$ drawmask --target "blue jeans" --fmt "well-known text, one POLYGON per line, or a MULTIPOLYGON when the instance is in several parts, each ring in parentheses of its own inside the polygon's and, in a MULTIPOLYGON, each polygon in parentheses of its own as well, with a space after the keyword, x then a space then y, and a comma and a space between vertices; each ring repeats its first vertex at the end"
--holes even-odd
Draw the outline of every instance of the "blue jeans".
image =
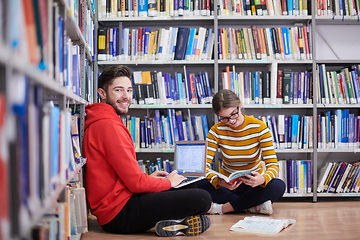
POLYGON ((271 200, 271 202, 274 202, 282 197, 285 191, 285 183, 280 179, 275 178, 268 183, 266 187, 257 186, 253 188, 247 185, 242 184, 237 188, 233 190, 228 189, 223 187, 216 189, 212 186, 208 180, 202 180, 197 183, 198 187, 207 191, 211 194, 212 198, 212 202, 222 204, 229 202, 237 213, 249 208, 256 206, 263 203, 268 200, 271 200))

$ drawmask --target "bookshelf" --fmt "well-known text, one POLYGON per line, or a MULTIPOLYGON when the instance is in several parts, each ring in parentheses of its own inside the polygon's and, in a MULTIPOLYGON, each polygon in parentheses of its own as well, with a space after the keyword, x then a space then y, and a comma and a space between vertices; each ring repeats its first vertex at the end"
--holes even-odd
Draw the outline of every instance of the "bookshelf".
MULTIPOLYGON (((0 189, 2 193, 0 201, 0 239, 41 239, 56 235, 58 239, 67 239, 73 233, 72 239, 80 239, 81 233, 86 232, 87 223, 82 223, 80 231, 72 231, 75 222, 70 220, 70 210, 78 212, 71 201, 78 202, 80 198, 74 198, 68 185, 72 181, 77 181, 81 189, 82 169, 87 160, 74 155, 75 138, 82 136, 82 124, 85 105, 93 102, 93 66, 94 44, 93 40, 94 16, 94 2, 90 0, 74 1, 61 0, 57 1, 38 0, 34 1, 6 0, 0 3, 0 90, 0 177, 0 189), (72 111, 79 110, 80 132, 75 134, 72 130, 72 111)), ((78 216, 73 215, 76 222, 78 216)), ((81 205, 85 207, 85 201, 81 205)))
MULTIPOLYGON (((155 17, 128 17, 121 12, 117 15, 104 1, 99 1, 98 12, 98 21, 99 27, 110 28, 129 28, 129 34, 132 29, 149 28, 151 32, 163 28, 180 27, 197 28, 204 27, 213 29, 214 35, 213 55, 210 59, 198 60, 174 60, 174 58, 159 59, 155 57, 147 60, 142 59, 141 50, 139 59, 135 52, 129 52, 128 56, 111 56, 102 61, 98 59, 97 64, 99 72, 104 68, 111 65, 125 64, 135 71, 147 71, 168 72, 172 74, 180 72, 184 74, 184 65, 188 72, 208 72, 213 93, 224 87, 223 73, 228 65, 230 72, 260 71, 264 72, 271 71, 270 102, 255 103, 243 101, 245 114, 257 116, 274 116, 277 122, 279 115, 286 116, 298 115, 307 117, 307 123, 312 125, 312 131, 308 131, 308 139, 312 141, 313 147, 304 146, 287 149, 281 148, 276 150, 279 160, 293 159, 298 160, 311 160, 312 191, 308 192, 286 193, 284 197, 311 197, 315 203, 318 197, 349 196, 358 197, 359 193, 317 193, 318 173, 323 164, 329 161, 337 161, 344 156, 351 162, 359 161, 359 146, 344 149, 332 148, 318 148, 317 124, 317 117, 322 112, 338 109, 350 109, 350 113, 359 116, 358 104, 323 104, 317 100, 319 88, 318 64, 324 64, 334 71, 353 64, 359 64, 360 60, 354 52, 360 53, 358 44, 356 40, 359 36, 358 16, 333 16, 332 11, 318 10, 318 1, 301 1, 307 3, 308 11, 299 11, 297 15, 284 15, 278 12, 280 0, 266 1, 274 3, 275 15, 247 15, 231 12, 232 7, 231 1, 214 1, 214 6, 219 6, 210 9, 210 15, 195 16, 196 7, 193 15, 175 16, 171 17, 162 13, 155 17), (273 54, 269 53, 270 46, 265 44, 267 57, 260 49, 258 58, 255 46, 255 56, 245 57, 243 48, 242 57, 232 56, 231 51, 233 47, 221 45, 222 41, 231 43, 231 29, 239 29, 250 32, 251 26, 255 26, 258 32, 262 30, 265 37, 273 31, 269 29, 285 27, 293 32, 297 41, 301 31, 303 42, 303 49, 298 45, 290 45, 292 55, 274 55, 278 52, 273 45, 273 54), (312 89, 312 94, 307 101, 289 104, 284 104, 281 96, 277 96, 278 92, 276 82, 278 78, 277 73, 279 69, 291 69, 293 76, 298 72, 299 78, 307 83, 307 90, 312 89), (225 57, 219 53, 228 47, 229 55, 225 57), (222 35, 214 29, 224 29, 227 34, 222 35), (225 2, 230 5, 227 11, 224 7, 225 2), (334 29, 339 29, 339 33, 334 35, 334 29), (218 14, 213 13, 217 7, 218 14)), ((185 117, 196 114, 207 116, 209 128, 216 122, 216 118, 212 112, 210 104, 143 104, 133 103, 128 114, 141 118, 145 116, 152 117, 155 110, 159 110, 166 115, 166 109, 171 108, 182 111, 185 117)), ((153 161, 160 156, 165 159, 170 159, 174 150, 166 148, 136 148, 138 159, 149 159, 153 161)), ((104 54, 111 55, 110 50, 104 54)))
MULTIPOLYGON (((340 6, 336 5, 330 7, 330 12, 322 11, 318 11, 313 17, 314 26, 313 30, 315 50, 313 67, 319 71, 316 75, 320 82, 323 78, 320 75, 321 67, 325 66, 327 71, 331 72, 336 71, 341 74, 342 69, 359 64, 360 60, 358 56, 359 46, 354 40, 358 34, 359 27, 358 22, 358 10, 355 11, 355 14, 350 12, 350 9, 356 9, 360 8, 357 3, 354 7, 352 4, 348 6, 348 12, 344 11, 342 15, 340 6), (322 66, 318 68, 321 64, 322 66)), ((320 168, 330 162, 349 160, 347 162, 357 162, 360 158, 359 151, 359 146, 354 145, 347 148, 340 149, 336 148, 320 148, 314 149, 314 161, 318 167, 318 171, 314 173, 314 179, 321 180, 321 173, 320 168)), ((346 111, 347 108, 350 114, 354 114, 359 117, 358 103, 352 104, 345 102, 336 101, 323 103, 318 97, 317 103, 314 107, 314 115, 323 113, 329 111, 346 111)), ((335 193, 321 192, 314 195, 314 202, 319 197, 359 197, 359 193, 335 193)), ((329 75, 325 78, 329 83, 329 75)), ((349 131, 357 133, 355 129, 349 131)), ((322 87, 320 83, 316 88, 322 87)), ((333 90, 334 96, 337 90, 333 90)), ((316 96, 322 96, 321 92, 316 96)), ((335 79, 333 74, 331 79, 335 79)))

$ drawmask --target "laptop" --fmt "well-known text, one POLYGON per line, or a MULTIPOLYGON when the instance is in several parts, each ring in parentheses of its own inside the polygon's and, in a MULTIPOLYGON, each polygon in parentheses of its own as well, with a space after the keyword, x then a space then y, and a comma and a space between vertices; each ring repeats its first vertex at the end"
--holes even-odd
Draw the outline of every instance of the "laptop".
POLYGON ((174 151, 174 168, 179 172, 184 172, 182 175, 188 178, 188 179, 182 182, 174 188, 179 188, 195 182, 204 179, 206 175, 206 166, 207 146, 207 142, 204 140, 200 140, 198 141, 179 141, 175 142, 174 151))

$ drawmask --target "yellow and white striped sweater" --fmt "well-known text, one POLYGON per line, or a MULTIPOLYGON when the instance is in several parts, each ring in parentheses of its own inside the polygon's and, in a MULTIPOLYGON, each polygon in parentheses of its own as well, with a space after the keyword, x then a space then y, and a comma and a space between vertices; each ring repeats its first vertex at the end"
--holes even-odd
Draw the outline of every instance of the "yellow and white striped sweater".
MULTIPOLYGON (((210 169, 217 149, 220 148, 223 160, 222 163, 221 173, 227 176, 233 172, 239 170, 246 170, 257 171, 264 176, 266 182, 260 186, 266 186, 269 181, 277 176, 279 169, 277 157, 273 145, 271 134, 266 125, 262 121, 250 116, 244 115, 244 122, 236 128, 232 128, 221 122, 218 123, 212 126, 207 136, 208 147, 207 154, 207 169, 210 169)), ((206 177, 214 187, 218 188, 218 182, 219 178, 213 173, 208 172, 206 177)))

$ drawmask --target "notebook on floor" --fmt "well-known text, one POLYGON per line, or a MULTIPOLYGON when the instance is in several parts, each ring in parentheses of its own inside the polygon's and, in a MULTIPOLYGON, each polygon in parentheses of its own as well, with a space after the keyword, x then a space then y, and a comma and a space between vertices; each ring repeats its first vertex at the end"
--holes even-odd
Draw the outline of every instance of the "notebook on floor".
POLYGON ((188 178, 188 179, 184 181, 174 188, 179 188, 184 186, 195 182, 205 178, 206 174, 206 165, 207 147, 207 143, 204 139, 204 141, 181 141, 175 142, 174 155, 174 168, 179 172, 184 172, 182 175, 188 178))

